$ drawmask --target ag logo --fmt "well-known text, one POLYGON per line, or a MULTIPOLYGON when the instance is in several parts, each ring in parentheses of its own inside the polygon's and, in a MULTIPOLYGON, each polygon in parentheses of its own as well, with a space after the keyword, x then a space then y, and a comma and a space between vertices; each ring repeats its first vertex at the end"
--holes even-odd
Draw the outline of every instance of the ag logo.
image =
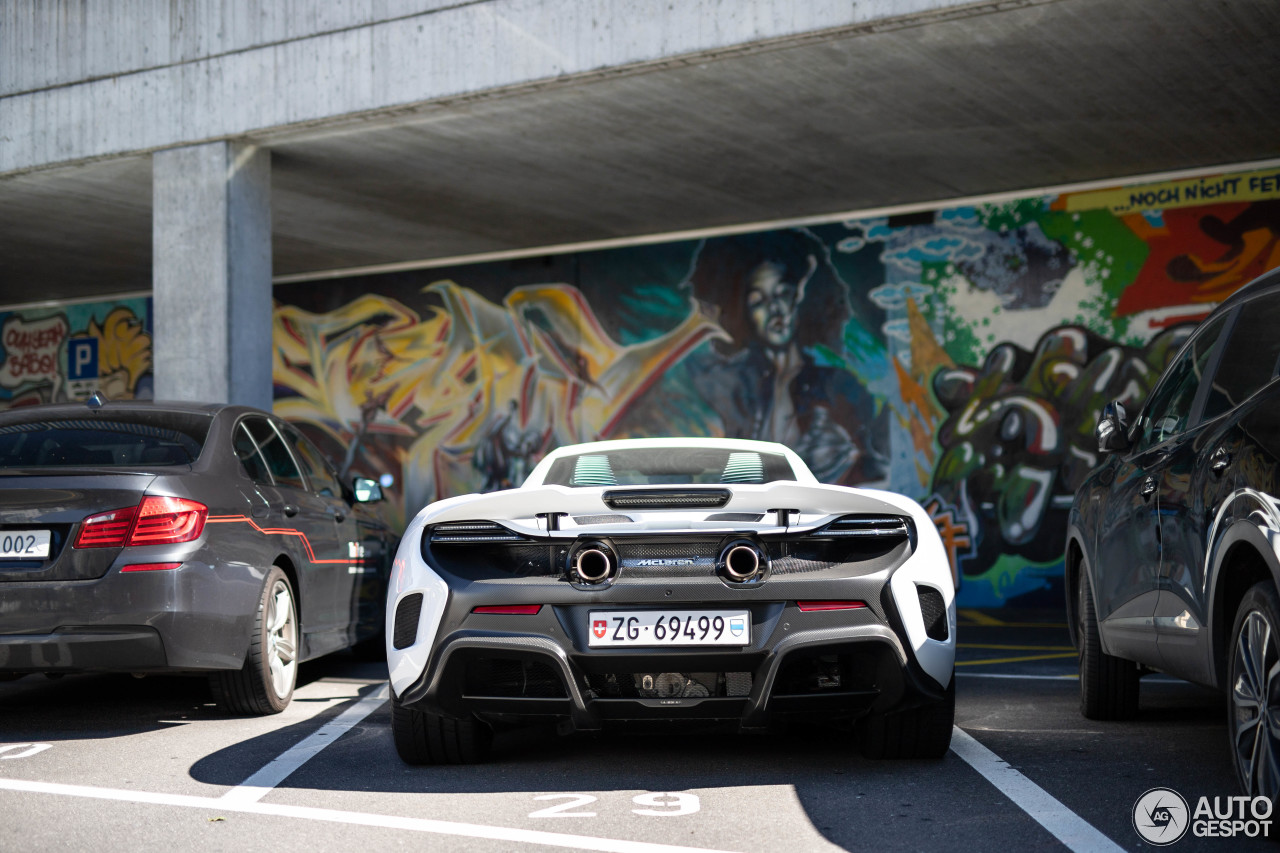
POLYGON ((605 636, 607 629, 607 620, 593 620, 592 630, 596 638, 602 638, 605 636))
POLYGON ((742 636, 745 630, 745 619, 740 617, 730 618, 729 628, 732 635, 734 638, 742 636))
POLYGON ((1186 800, 1177 792, 1167 788, 1153 788, 1144 793, 1134 804, 1132 818, 1134 828, 1145 841, 1156 846, 1166 846, 1179 841, 1188 831, 1190 814, 1186 800))

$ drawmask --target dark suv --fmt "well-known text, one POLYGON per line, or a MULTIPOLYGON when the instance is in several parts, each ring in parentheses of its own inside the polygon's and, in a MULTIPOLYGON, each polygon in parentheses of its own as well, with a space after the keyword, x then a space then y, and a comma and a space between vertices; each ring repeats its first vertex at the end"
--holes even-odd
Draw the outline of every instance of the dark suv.
POLYGON ((1154 670, 1225 690, 1229 695, 1228 727, 1233 760, 1244 791, 1276 798, 1280 790, 1280 477, 1280 382, 1276 381, 1280 347, 1280 270, 1273 270, 1230 296, 1197 327, 1167 367, 1137 417, 1129 420, 1121 403, 1108 403, 1097 426, 1098 447, 1105 458, 1079 489, 1070 512, 1065 561, 1068 619, 1079 654, 1082 714, 1093 719, 1125 719, 1137 714, 1140 676, 1154 670))

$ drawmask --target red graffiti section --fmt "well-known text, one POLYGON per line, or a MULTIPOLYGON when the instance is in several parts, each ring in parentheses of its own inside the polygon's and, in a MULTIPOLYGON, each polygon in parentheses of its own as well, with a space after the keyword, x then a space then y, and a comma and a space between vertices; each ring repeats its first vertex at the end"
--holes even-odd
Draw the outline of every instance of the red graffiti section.
POLYGON ((68 336, 69 326, 64 316, 58 315, 38 320, 27 321, 15 315, 6 320, 0 332, 0 338, 4 344, 4 361, 0 368, 0 385, 6 388, 13 388, 34 383, 47 382, 55 386, 60 382, 59 357, 61 346, 68 336))
POLYGON ((1260 274, 1280 265, 1280 201, 1228 204, 1163 211, 1159 227, 1136 213, 1125 220, 1146 243, 1150 252, 1136 280, 1121 295, 1116 308, 1117 315, 1125 316, 1165 308, 1185 306, 1186 311, 1160 318, 1161 327, 1202 319, 1214 305, 1260 274))

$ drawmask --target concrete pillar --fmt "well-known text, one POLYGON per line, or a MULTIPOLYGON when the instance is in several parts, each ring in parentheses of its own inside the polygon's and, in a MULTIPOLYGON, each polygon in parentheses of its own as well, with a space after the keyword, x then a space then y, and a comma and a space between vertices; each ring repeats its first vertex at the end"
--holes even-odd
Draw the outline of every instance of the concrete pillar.
POLYGON ((270 409, 272 400, 270 154, 264 149, 235 143, 215 142, 160 151, 153 155, 153 330, 155 399, 242 403, 270 409))

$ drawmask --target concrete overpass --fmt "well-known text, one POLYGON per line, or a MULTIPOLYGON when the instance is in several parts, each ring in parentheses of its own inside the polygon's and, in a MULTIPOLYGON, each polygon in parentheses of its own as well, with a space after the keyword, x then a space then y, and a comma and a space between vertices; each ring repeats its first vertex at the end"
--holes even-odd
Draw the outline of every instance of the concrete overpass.
POLYGON ((1150 174, 1207 171, 1280 157, 1280 5, 1271 0, 998 0, 891 0, 784 2, 769 0, 519 0, 248 3, 60 2, 0 5, 0 305, 153 291, 157 395, 270 403, 270 281, 318 278, 328 271, 501 253, 543 253, 553 247, 789 220, 1150 174))

